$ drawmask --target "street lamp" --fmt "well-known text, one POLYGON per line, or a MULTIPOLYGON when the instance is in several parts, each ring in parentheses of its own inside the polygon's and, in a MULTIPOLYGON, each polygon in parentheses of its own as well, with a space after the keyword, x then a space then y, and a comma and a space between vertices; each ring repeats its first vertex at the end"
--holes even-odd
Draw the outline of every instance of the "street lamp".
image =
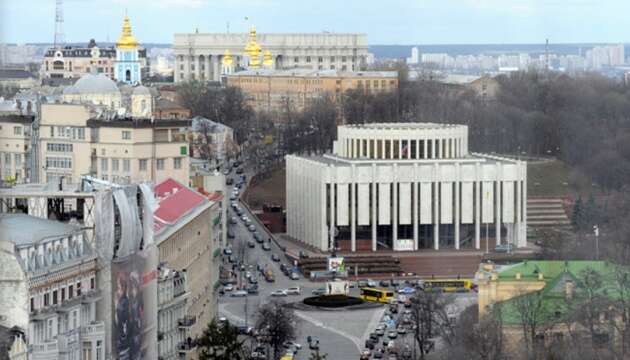
POLYGON ((595 237, 595 242, 596 260, 599 260, 599 230, 598 225, 594 225, 593 228, 594 233, 595 237))

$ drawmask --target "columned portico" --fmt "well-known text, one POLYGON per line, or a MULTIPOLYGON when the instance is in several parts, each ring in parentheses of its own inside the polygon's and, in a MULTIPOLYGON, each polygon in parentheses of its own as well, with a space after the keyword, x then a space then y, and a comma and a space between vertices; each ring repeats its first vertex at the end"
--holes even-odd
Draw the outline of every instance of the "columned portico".
POLYGON ((522 161, 481 154, 470 154, 464 147, 467 127, 459 125, 423 124, 371 124, 359 126, 340 126, 334 154, 315 157, 287 156, 287 228, 290 236, 326 251, 334 237, 334 228, 340 229, 338 239, 343 251, 368 251, 389 250, 400 251, 481 249, 481 236, 522 247, 526 245, 526 164, 522 161), (329 193, 321 198, 324 203, 312 202, 305 194, 315 188, 329 193), (311 230, 295 232, 301 222, 322 222, 311 230), (322 238, 310 235, 320 227, 327 230, 328 234, 322 238), (322 206, 327 210, 313 217, 310 208, 322 206), (302 182, 307 173, 310 180, 306 183, 302 182), (438 129, 440 139, 434 139, 438 129), (323 183, 327 186, 314 186, 323 183))

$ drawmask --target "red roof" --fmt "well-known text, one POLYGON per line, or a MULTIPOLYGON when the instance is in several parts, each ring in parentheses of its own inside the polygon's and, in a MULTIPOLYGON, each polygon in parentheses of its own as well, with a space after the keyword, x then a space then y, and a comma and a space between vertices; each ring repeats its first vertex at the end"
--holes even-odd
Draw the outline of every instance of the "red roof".
POLYGON ((222 192, 217 191, 209 193, 202 188, 200 187, 196 189, 198 190, 197 191, 208 198, 209 200, 214 201, 219 201, 224 198, 222 192))
POLYGON ((169 178, 155 187, 154 191, 158 199, 159 206, 154 213, 154 229, 157 234, 169 225, 177 223, 178 221, 207 200, 204 196, 185 186, 175 180, 169 178))

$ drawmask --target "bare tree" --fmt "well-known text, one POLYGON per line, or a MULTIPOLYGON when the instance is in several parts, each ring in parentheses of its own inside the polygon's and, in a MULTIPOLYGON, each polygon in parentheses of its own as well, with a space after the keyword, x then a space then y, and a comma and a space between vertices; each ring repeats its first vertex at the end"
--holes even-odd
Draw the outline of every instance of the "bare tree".
POLYGON ((259 307, 257 314, 256 329, 266 343, 272 347, 274 352, 274 359, 278 359, 281 354, 281 350, 284 342, 296 339, 298 331, 298 326, 299 320, 291 308, 285 307, 285 303, 279 300, 272 300, 272 301, 259 307))
POLYGON ((537 338, 539 334, 544 333, 545 328, 548 323, 549 317, 549 312, 542 291, 527 293, 522 293, 513 299, 515 310, 517 314, 522 331, 523 338, 525 345, 526 356, 529 358, 535 358, 537 338))
POLYGON ((478 317, 478 307, 474 305, 467 308, 461 313, 457 325, 457 335, 454 348, 455 352, 450 358, 461 358, 466 357, 472 360, 500 360, 508 357, 504 354, 503 333, 503 324, 500 304, 495 304, 490 312, 480 319, 478 317))
POLYGON ((429 292, 419 291, 411 299, 411 318, 413 325, 413 333, 415 342, 420 352, 420 359, 425 359, 427 355, 434 347, 433 337, 441 336, 446 343, 450 344, 454 341, 455 329, 455 323, 449 318, 448 311, 449 306, 452 302, 452 297, 446 296, 439 292, 429 292))

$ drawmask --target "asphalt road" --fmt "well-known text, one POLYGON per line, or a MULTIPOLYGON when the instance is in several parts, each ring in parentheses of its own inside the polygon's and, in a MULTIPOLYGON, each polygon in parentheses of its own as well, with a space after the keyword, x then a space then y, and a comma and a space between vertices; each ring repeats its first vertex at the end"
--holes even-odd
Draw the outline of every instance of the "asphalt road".
MULTIPOLYGON (((291 280, 280 271, 280 263, 291 264, 274 242, 270 242, 271 251, 263 251, 261 244, 256 243, 255 248, 249 248, 246 243, 254 238, 252 234, 230 206, 228 212, 228 221, 233 216, 237 216, 237 225, 228 225, 235 234, 235 239, 228 239, 234 255, 248 265, 252 265, 251 272, 258 280, 259 294, 236 298, 227 293, 219 299, 219 314, 228 318, 233 324, 240 325, 254 326, 256 319, 256 312, 259 307, 272 299, 271 293, 276 290, 299 286, 302 290, 302 295, 290 295, 281 299, 287 302, 301 301, 304 297, 311 296, 312 290, 323 287, 324 283, 314 283, 300 276, 300 280, 291 280), (273 267, 275 282, 268 284, 256 269, 257 264, 273 267), (281 262, 272 262, 271 254, 279 255, 281 262)), ((301 319, 299 326, 300 331, 295 341, 303 345, 295 360, 308 359, 310 355, 306 338, 310 336, 318 338, 320 343, 320 352, 328 355, 328 359, 343 360, 359 359, 360 352, 364 349, 365 341, 382 319, 386 307, 348 311, 296 311, 296 315, 301 319)), ((476 302, 476 294, 456 294, 456 314, 467 306, 476 302)), ((268 237, 261 224, 257 223, 252 215, 244 206, 240 205, 246 215, 256 227, 256 231, 262 235, 266 242, 268 237)), ((399 345, 414 345, 412 335, 410 333, 398 336, 393 340, 399 345)), ((243 272, 237 271, 240 286, 247 283, 243 272)), ((351 290, 351 295, 359 296, 359 290, 355 288, 351 290)), ((404 310, 403 306, 399 305, 398 317, 404 310)), ((438 338, 435 345, 439 348, 441 344, 438 338)), ((381 346, 382 340, 377 347, 381 346)))
MULTIPOLYGON (((287 302, 301 301, 304 297, 311 296, 312 290, 323 287, 322 283, 312 283, 301 276, 299 280, 291 280, 280 271, 280 263, 291 264, 274 242, 269 243, 272 251, 264 251, 261 244, 256 243, 255 248, 249 248, 246 243, 253 238, 252 232, 247 229, 244 223, 236 214, 230 205, 228 212, 228 219, 235 215, 238 219, 236 225, 228 225, 235 235, 235 239, 229 239, 234 255, 247 264, 252 265, 251 274, 258 279, 259 294, 246 297, 231 297, 229 291, 219 299, 219 314, 226 317, 234 324, 241 325, 254 326, 258 307, 272 299, 271 293, 276 290, 297 286, 302 288, 302 295, 290 295, 281 299, 287 302), (256 269, 257 264, 272 267, 275 277, 275 282, 269 284, 256 269), (271 253, 280 256, 281 262, 272 262, 271 253)), ((328 353, 328 358, 342 360, 358 359, 360 351, 364 342, 362 338, 368 334, 365 319, 369 319, 381 309, 354 311, 296 311, 296 315, 300 318, 300 330, 296 342, 302 344, 302 348, 294 359, 308 359, 310 355, 306 338, 310 336, 318 338, 320 343, 320 353, 328 353)), ((245 215, 251 220, 266 241, 268 237, 262 226, 257 223, 245 207, 241 205, 245 215)), ((239 282, 238 286, 247 282, 244 276, 244 272, 237 271, 239 282)))

